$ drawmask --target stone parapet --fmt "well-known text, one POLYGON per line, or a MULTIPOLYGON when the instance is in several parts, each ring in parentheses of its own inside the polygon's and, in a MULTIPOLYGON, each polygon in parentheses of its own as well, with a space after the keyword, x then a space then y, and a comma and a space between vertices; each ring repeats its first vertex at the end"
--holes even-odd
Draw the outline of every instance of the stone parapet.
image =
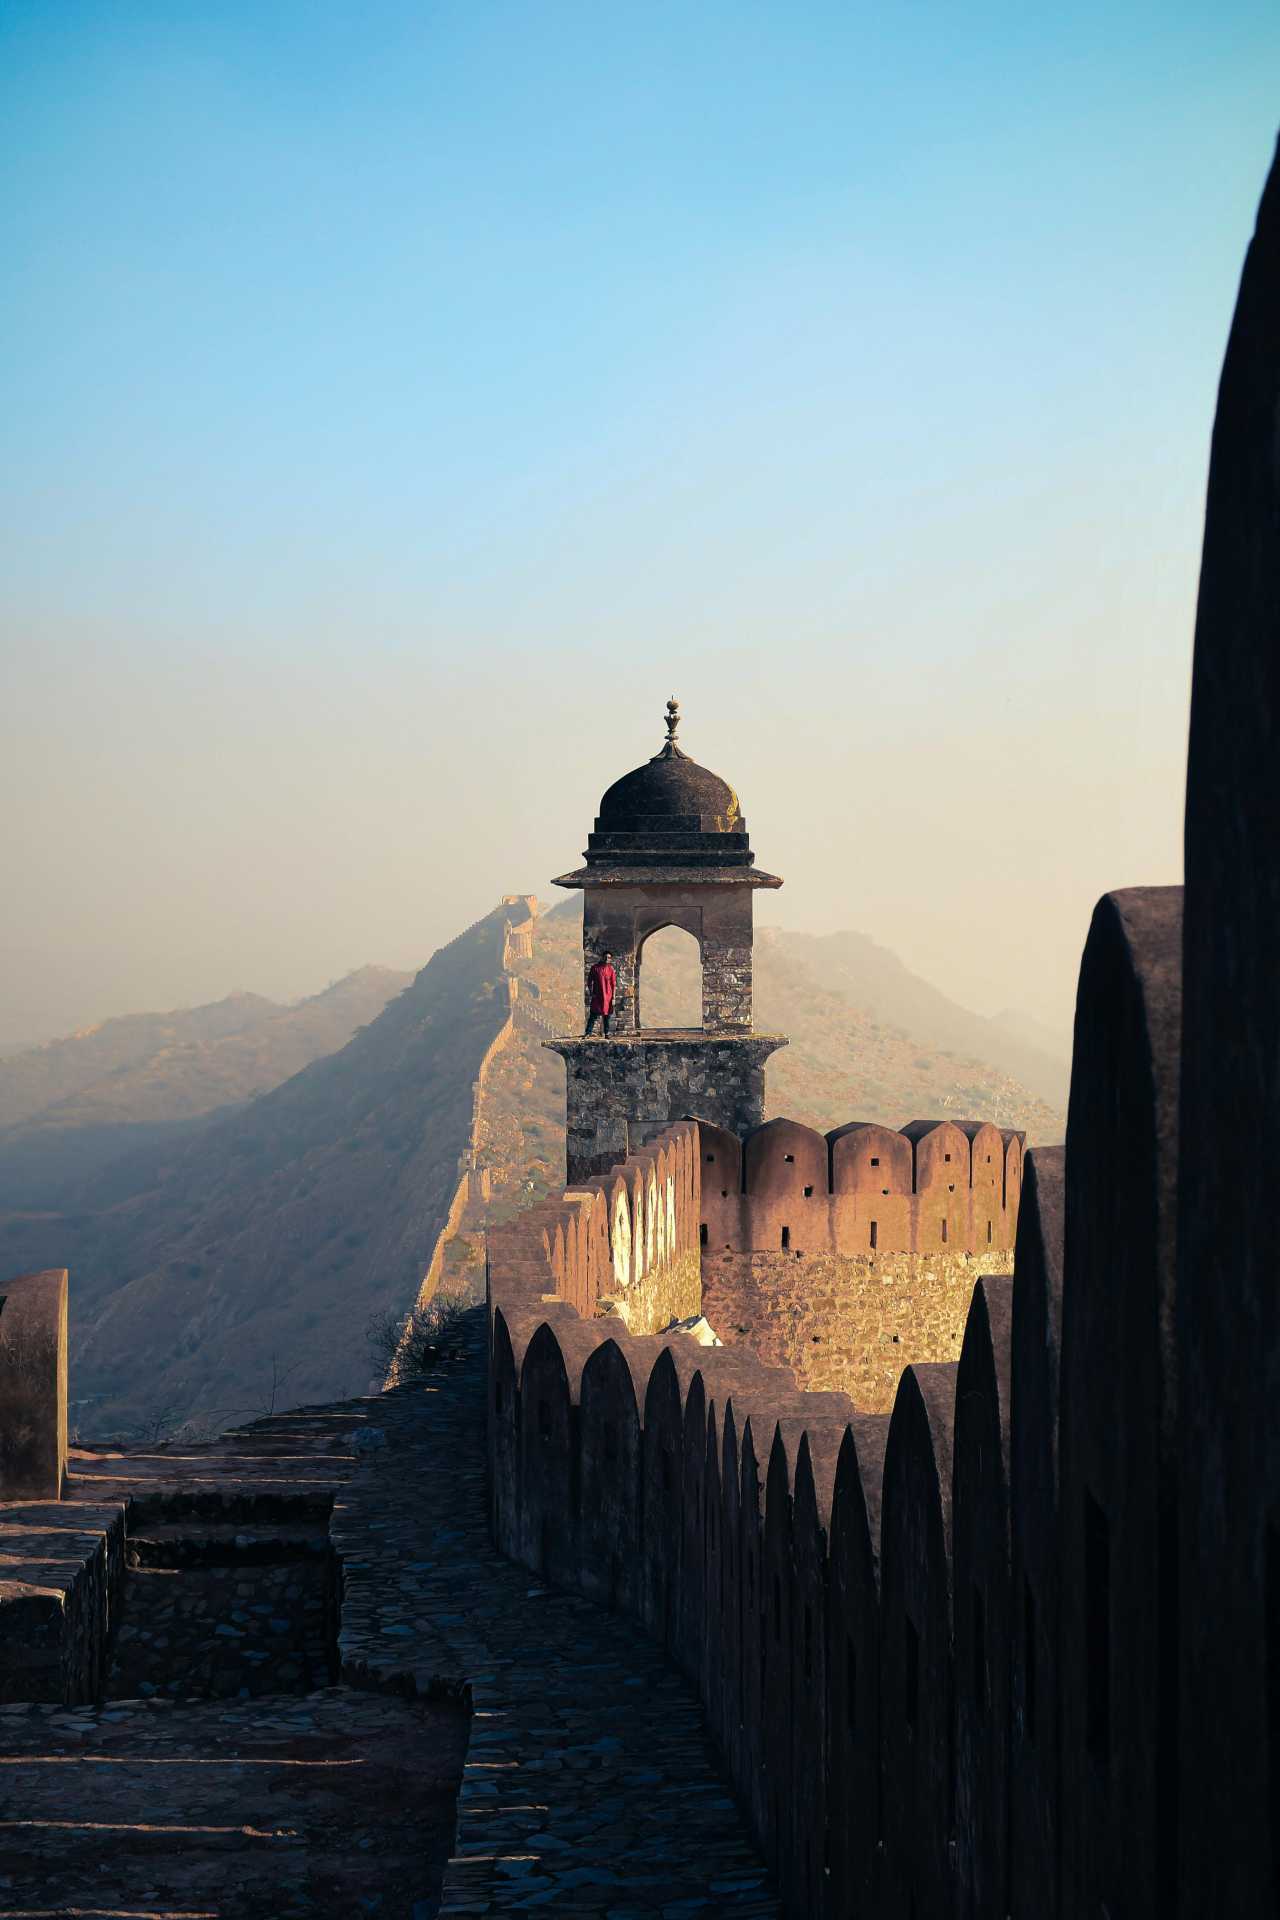
POLYGON ((0 1500, 58 1500, 62 1494, 67 1462, 67 1350, 68 1282, 66 1269, 23 1275, 0 1285, 0 1500))

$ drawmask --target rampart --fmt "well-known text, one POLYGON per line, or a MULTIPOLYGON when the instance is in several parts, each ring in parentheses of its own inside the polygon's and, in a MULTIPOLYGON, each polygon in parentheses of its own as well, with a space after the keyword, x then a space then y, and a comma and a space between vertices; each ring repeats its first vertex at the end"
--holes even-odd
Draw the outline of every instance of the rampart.
POLYGON ((719 1127, 702 1125, 703 1244, 715 1251, 791 1250, 827 1254, 986 1252, 1012 1250, 1016 1230, 1025 1134, 981 1121, 918 1120, 897 1131, 873 1123, 851 1122, 824 1136, 795 1121, 777 1118, 741 1139, 719 1127))
POLYGON ((491 1519, 499 1546, 540 1575, 641 1620, 697 1686, 734 1783, 796 1920, 1056 1912, 1061 1858, 1064 1911, 1160 1911, 1127 1854, 1130 1828, 1148 1866, 1170 1841, 1155 1755, 1170 1682, 1159 1620, 1168 1565, 1159 1545, 1171 1387, 1166 1306, 1177 1135, 1168 1104, 1178 1033, 1181 890, 1151 888, 1106 897, 1084 955, 1067 1150, 1036 1150, 986 1127, 843 1128, 828 1139, 779 1121, 745 1141, 690 1122, 672 1128, 613 1172, 491 1235, 489 1253, 491 1519), (890 1412, 873 1413, 841 1391, 802 1391, 819 1372, 775 1363, 745 1344, 704 1348, 648 1311, 626 1327, 608 1313, 609 1287, 676 1309, 676 1272, 717 1220, 769 1239, 768 1254, 706 1252, 702 1304, 712 1307, 720 1262, 764 1261, 812 1277, 852 1258, 821 1244, 854 1203, 898 1202, 899 1234, 909 1240, 912 1201, 932 1195, 933 1220, 972 1219, 976 1152, 980 1218, 1014 1231, 1015 1277, 984 1274, 981 1249, 967 1249, 959 1360, 932 1362, 903 1342, 890 1412), (783 1255, 773 1225, 815 1221, 810 1256, 783 1255), (1096 1222, 1065 1255, 1063 1217, 1096 1222))

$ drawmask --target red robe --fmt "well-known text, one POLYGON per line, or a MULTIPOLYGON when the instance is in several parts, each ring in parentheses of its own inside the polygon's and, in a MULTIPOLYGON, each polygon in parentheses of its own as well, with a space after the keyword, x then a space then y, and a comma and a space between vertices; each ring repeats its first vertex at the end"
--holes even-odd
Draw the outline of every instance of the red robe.
POLYGON ((607 963, 596 963, 590 970, 588 979, 590 1010, 595 1013, 607 1015, 612 1011, 616 987, 616 973, 614 967, 607 963))

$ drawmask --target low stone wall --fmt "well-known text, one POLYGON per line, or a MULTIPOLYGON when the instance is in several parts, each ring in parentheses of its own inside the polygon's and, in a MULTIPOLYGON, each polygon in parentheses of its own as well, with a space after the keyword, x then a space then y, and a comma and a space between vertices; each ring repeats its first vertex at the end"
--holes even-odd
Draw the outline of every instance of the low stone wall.
POLYGON ((801 1387, 848 1393, 861 1410, 889 1412, 906 1362, 958 1361, 975 1282, 982 1274, 1010 1274, 1013 1269, 1013 1252, 846 1255, 707 1251, 701 1264, 702 1312, 725 1345, 745 1343, 766 1362, 791 1366, 801 1387))
POLYGON ((62 1495, 67 1455, 68 1347, 68 1277, 65 1269, 23 1275, 0 1284, 0 1501, 59 1499, 62 1495))

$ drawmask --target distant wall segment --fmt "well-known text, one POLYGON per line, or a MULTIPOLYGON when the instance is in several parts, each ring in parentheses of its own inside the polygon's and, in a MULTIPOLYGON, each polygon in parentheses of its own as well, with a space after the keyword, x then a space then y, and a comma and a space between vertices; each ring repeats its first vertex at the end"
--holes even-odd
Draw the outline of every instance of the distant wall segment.
POLYGON ((792 1120, 778 1118, 740 1138, 722 1128, 703 1124, 703 1243, 716 1251, 783 1251, 847 1255, 875 1253, 997 1253, 1010 1251, 1015 1241, 1025 1134, 982 1121, 916 1120, 898 1132, 874 1123, 852 1122, 824 1136, 792 1120))

